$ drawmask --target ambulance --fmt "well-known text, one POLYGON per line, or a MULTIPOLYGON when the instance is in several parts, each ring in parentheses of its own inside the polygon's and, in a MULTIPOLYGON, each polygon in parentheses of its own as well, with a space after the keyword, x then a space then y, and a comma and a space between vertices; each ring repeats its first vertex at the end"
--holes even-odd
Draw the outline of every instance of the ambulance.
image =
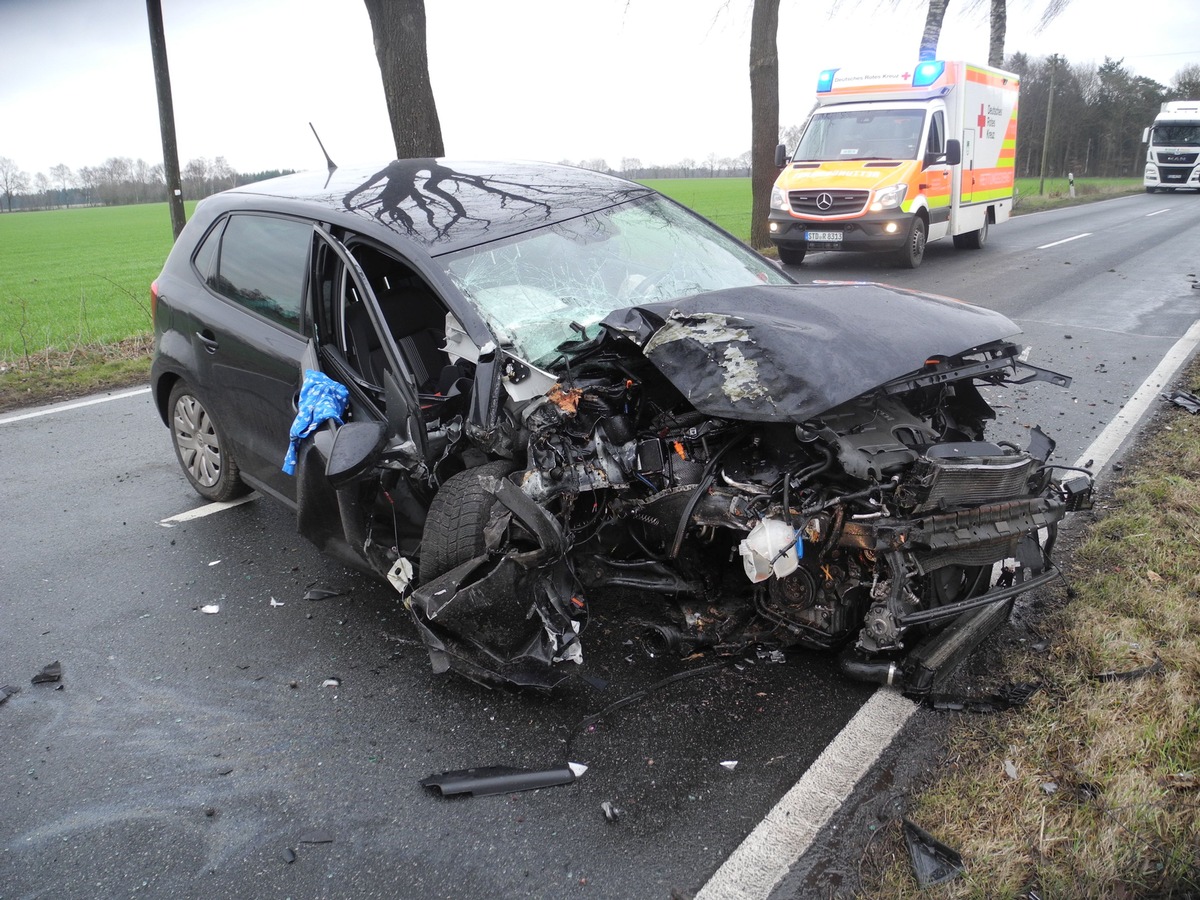
POLYGON ((789 160, 785 144, 777 147, 775 161, 782 170, 771 193, 768 231, 784 265, 799 265, 809 250, 884 251, 894 253, 901 267, 916 268, 922 262, 927 241, 951 236, 957 248, 982 249, 990 226, 1008 220, 1013 207, 1019 76, 998 69, 962 62, 922 61, 912 68, 878 73, 857 73, 841 69, 824 70, 818 78, 817 103, 789 160))

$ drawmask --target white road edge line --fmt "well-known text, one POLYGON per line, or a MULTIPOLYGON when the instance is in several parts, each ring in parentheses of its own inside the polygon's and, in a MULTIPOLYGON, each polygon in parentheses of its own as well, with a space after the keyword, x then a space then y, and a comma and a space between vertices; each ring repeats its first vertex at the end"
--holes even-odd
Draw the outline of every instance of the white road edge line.
POLYGON ((144 387, 115 394, 62 404, 37 410, 31 412, 0 418, 0 426, 34 418, 45 416, 103 403, 124 399, 149 393, 150 387, 144 387))
POLYGON ((1078 235, 1068 238, 1043 245, 1037 247, 1038 250, 1047 249, 1092 235, 1092 233, 1083 233, 1078 235))
POLYGON ((1167 353, 1156 367, 1113 418, 1082 454, 1075 465, 1081 467, 1093 459, 1092 469, 1097 472, 1105 466, 1153 402, 1200 344, 1200 320, 1197 320, 1167 353))
MULTIPOLYGON (((765 900, 816 839, 822 829, 919 707, 890 688, 881 687, 873 694, 798 781, 733 852, 696 895, 694 900, 765 900)), ((1092 459, 1094 472, 1104 468, 1154 400, 1200 344, 1200 320, 1196 321, 1166 355, 1074 465, 1080 466, 1092 459)))
POLYGON ((252 493, 248 495, 234 500, 222 502, 213 502, 177 515, 159 521, 158 524, 163 527, 170 528, 191 521, 206 517, 249 502, 258 498, 260 494, 252 493))
POLYGON ((1171 207, 1168 207, 1146 214, 1145 217, 1150 217, 1165 213, 1170 211, 1171 207))
POLYGON ((695 900, 759 900, 766 898, 804 852, 917 709, 917 705, 892 689, 880 688, 867 701, 800 779, 781 799, 695 896, 695 900))

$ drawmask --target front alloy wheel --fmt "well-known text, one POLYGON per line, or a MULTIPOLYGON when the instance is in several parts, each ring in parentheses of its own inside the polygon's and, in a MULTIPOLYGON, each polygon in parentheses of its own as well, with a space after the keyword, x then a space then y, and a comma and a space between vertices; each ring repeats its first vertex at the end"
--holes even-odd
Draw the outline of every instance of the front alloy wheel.
POLYGON ((197 493, 211 501, 225 501, 245 492, 239 469, 230 449, 226 446, 216 421, 185 382, 179 381, 172 390, 169 403, 171 432, 176 456, 187 478, 197 493))

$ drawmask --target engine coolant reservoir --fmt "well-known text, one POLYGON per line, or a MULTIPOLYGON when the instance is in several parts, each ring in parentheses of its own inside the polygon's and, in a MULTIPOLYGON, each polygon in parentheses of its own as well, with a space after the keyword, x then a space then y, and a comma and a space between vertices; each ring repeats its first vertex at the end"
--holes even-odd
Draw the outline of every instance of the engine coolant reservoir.
POLYGON ((796 530, 780 519, 768 518, 759 521, 744 540, 740 542, 739 548, 747 578, 756 583, 766 580, 772 573, 782 579, 797 569, 799 564, 798 539, 796 530))

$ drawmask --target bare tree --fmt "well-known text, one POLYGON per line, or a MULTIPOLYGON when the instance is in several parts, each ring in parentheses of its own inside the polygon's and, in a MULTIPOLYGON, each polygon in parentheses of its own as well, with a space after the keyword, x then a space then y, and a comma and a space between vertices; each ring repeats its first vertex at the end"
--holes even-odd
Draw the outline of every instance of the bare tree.
POLYGON ((926 21, 920 42, 918 58, 922 60, 928 60, 936 58, 939 39, 949 0, 929 0, 926 21))
POLYGON ((428 70, 424 0, 364 0, 370 19, 397 156, 399 159, 443 156, 445 152, 441 130, 428 70))
POLYGON ((215 189, 223 190, 234 186, 236 179, 236 174, 234 170, 223 156, 219 156, 214 159, 210 174, 215 189))
POLYGON ((1173 80, 1171 91, 1175 99, 1200 99, 1200 64, 1190 64, 1185 66, 1176 73, 1173 80))
POLYGON ((766 247, 770 245, 768 223, 770 193, 778 172, 774 164, 774 152, 779 132, 779 72, 777 39, 779 15, 779 0, 754 0, 752 13, 749 64, 751 103, 751 186, 752 192, 751 247, 766 247))
POLYGON ((58 186, 60 193, 59 201, 60 205, 65 204, 68 185, 73 179, 73 174, 70 168, 64 164, 60 163, 50 168, 49 173, 55 184, 58 186))
POLYGON ((0 193, 7 199, 8 211, 12 212, 12 202, 14 194, 28 190, 29 178, 28 174, 22 171, 13 160, 6 157, 0 157, 0 193))
POLYGON ((998 68, 1002 66, 1004 61, 1004 49, 1007 25, 1007 0, 991 0, 989 19, 990 25, 988 65, 998 68))

